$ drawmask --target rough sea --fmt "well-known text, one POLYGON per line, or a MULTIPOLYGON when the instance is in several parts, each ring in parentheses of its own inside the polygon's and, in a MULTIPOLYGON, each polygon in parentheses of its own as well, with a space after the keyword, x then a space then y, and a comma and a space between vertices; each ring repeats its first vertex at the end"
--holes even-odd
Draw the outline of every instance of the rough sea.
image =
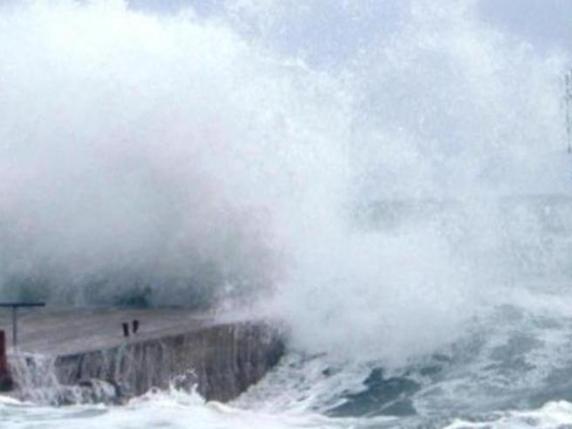
MULTIPOLYGON (((272 372, 229 405, 204 401, 196 392, 153 391, 122 406, 89 404, 55 407, 0 398, 0 429, 143 428, 244 429, 318 428, 572 428, 572 157, 568 152, 572 119, 572 88, 567 101, 564 77, 572 62, 566 48, 542 46, 494 18, 500 3, 482 0, 259 0, 224 0, 175 2, 103 0, 0 0, 0 299, 44 300, 58 306, 179 305, 265 315, 286 327, 287 354, 272 372)), ((536 1, 533 11, 549 25, 572 17, 572 9, 562 3, 536 1)), ((503 1, 519 13, 519 0, 503 1)))

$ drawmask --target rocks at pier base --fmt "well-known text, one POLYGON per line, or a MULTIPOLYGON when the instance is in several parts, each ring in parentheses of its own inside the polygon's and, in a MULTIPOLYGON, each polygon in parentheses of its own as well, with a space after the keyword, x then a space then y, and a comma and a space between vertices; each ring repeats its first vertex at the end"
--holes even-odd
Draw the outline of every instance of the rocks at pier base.
MULTIPOLYGON (((204 318, 179 317, 168 310, 142 310, 136 315, 141 324, 141 334, 123 339, 120 320, 132 317, 119 311, 96 318, 91 312, 89 317, 74 313, 59 317, 45 312, 44 320, 53 324, 55 329, 76 331, 77 336, 84 334, 83 341, 49 345, 30 331, 30 340, 23 351, 10 355, 9 360, 16 386, 11 395, 22 399, 54 404, 93 402, 121 403, 127 399, 144 394, 154 388, 164 390, 172 387, 189 391, 194 387, 206 400, 230 401, 263 377, 279 360, 284 352, 279 329, 264 321, 249 321, 220 323, 204 318), (96 322, 104 332, 98 332, 83 323, 88 319, 96 322), (92 331, 92 342, 86 335, 92 331), (69 318, 68 326, 61 324, 69 318), (109 316, 117 323, 109 322, 109 316)), ((42 315, 31 316, 21 324, 30 329, 42 322, 42 315)), ((53 332, 55 342, 62 332, 53 332)), ((25 328, 21 338, 26 339, 25 328)))

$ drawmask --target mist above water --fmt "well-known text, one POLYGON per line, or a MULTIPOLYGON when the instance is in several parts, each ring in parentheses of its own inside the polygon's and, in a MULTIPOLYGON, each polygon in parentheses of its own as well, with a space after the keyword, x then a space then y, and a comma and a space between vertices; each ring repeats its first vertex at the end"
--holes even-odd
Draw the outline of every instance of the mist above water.
POLYGON ((337 128, 312 120, 327 112, 336 123, 341 113, 328 101, 337 95, 312 83, 313 94, 307 92, 312 73, 265 56, 222 23, 198 21, 191 14, 161 19, 131 12, 120 2, 95 2, 84 6, 73 2, 35 3, 2 9, 2 64, 3 95, 2 110, 2 281, 4 293, 17 292, 43 296, 54 302, 92 303, 112 301, 134 288, 152 302, 192 304, 220 287, 254 289, 273 284, 282 246, 275 242, 274 214, 304 194, 305 175, 318 160, 320 147, 309 147, 317 140, 329 140, 337 128))
POLYGON ((207 306, 225 300, 262 303, 268 313, 285 320, 291 329, 293 346, 309 351, 338 352, 395 363, 412 356, 431 352, 459 336, 485 300, 503 288, 542 278, 546 284, 568 278, 570 242, 545 233, 556 225, 568 230, 569 163, 565 153, 561 78, 566 58, 541 55, 525 43, 494 29, 479 18, 476 1, 412 1, 315 3, 230 1, 207 17, 188 10, 167 17, 133 11, 120 1, 72 2, 28 2, 0 7, 0 118, 0 297, 31 297, 75 305, 127 304, 207 306))

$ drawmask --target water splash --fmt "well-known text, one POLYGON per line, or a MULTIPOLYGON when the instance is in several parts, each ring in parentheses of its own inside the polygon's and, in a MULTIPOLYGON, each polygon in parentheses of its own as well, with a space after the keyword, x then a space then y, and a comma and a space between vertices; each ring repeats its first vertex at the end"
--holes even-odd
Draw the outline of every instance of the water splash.
POLYGON ((0 161, 0 290, 3 296, 39 296, 56 303, 95 304, 108 303, 209 305, 229 296, 242 302, 261 301, 264 311, 289 323, 293 348, 397 365, 411 357, 428 354, 462 336, 481 307, 508 286, 521 285, 533 273, 545 285, 568 278, 569 239, 548 238, 545 232, 556 224, 568 230, 569 164, 564 153, 560 78, 565 58, 540 56, 530 46, 483 23, 476 12, 478 2, 398 2, 333 5, 324 1, 307 6, 296 3, 229 1, 209 18, 189 11, 161 17, 134 12, 121 2, 34 2, 1 8, 0 71, 3 86, 0 161), (380 28, 372 23, 380 10, 392 17, 380 28), (352 36, 339 28, 357 28, 356 22, 367 24, 352 36), (563 204, 529 198, 542 193, 563 204))

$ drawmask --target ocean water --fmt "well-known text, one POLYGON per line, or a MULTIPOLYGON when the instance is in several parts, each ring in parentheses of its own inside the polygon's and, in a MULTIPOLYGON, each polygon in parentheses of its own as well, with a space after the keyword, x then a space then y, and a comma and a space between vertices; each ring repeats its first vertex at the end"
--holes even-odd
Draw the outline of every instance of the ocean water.
MULTIPOLYGON (((0 1, 0 299, 40 299, 59 306, 124 305, 178 305, 269 316, 287 327, 287 354, 274 371, 231 404, 206 403, 194 392, 152 392, 123 406, 88 404, 57 408, 0 398, 0 428, 417 428, 572 428, 572 158, 567 151, 564 75, 571 65, 568 51, 538 46, 490 17, 495 4, 481 0, 248 1, 170 2, 102 0, 0 1)), ((539 9, 555 19, 571 11, 565 5, 550 12, 548 3, 539 9)))

